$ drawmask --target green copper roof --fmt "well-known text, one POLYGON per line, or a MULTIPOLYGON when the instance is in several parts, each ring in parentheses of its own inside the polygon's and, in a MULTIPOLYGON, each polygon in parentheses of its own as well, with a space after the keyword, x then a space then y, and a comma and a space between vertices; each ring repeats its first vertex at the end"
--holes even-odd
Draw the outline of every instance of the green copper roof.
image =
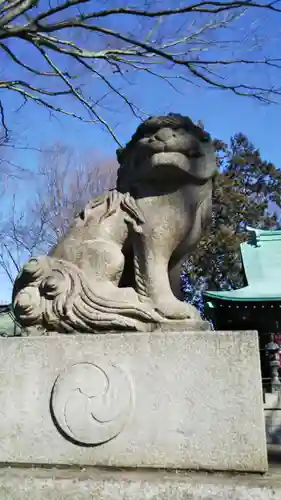
POLYGON ((248 285, 240 289, 228 291, 208 291, 204 293, 204 299, 213 299, 237 301, 281 301, 281 230, 263 230, 246 227, 250 234, 248 242, 242 243, 240 248, 243 265, 248 285))

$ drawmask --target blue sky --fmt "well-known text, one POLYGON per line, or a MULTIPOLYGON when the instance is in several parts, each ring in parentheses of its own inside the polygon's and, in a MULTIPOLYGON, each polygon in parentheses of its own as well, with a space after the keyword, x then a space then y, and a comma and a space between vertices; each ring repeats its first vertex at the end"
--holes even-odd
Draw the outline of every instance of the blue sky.
MULTIPOLYGON (((194 120, 202 120, 206 129, 215 137, 227 141, 235 133, 244 132, 260 150, 264 158, 281 167, 280 144, 280 126, 281 110, 280 105, 263 105, 254 100, 236 96, 228 92, 212 90, 182 83, 178 93, 160 80, 146 77, 142 72, 133 76, 133 85, 127 85, 124 91, 136 103, 149 114, 164 114, 170 112, 177 112, 189 116, 194 120)), ((116 145, 111 137, 97 125, 85 124, 62 116, 51 119, 46 111, 34 105, 27 105, 18 111, 20 102, 13 94, 4 94, 4 101, 7 117, 12 127, 15 140, 20 144, 27 144, 33 147, 45 147, 59 141, 69 144, 77 150, 91 150, 108 157, 115 155, 116 145)), ((105 115, 115 128, 122 144, 128 140, 139 122, 120 102, 112 98, 110 104, 113 111, 104 110, 105 115)), ((266 51, 273 57, 278 57, 280 50, 280 42, 281 14, 267 17, 261 11, 254 13, 254 18, 268 39, 266 51)), ((13 161, 35 172, 39 156, 31 151, 19 151, 13 151, 13 161)), ((0 275, 0 301, 9 301, 11 294, 11 286, 2 271, 0 275)), ((268 76, 259 72, 259 68, 252 68, 257 80, 264 82, 273 77, 275 84, 281 84, 281 71, 272 73, 268 76)), ((87 87, 93 95, 96 90, 97 84, 95 81, 87 87)), ((24 185, 23 197, 29 196, 28 185, 24 185)), ((247 20, 243 21, 241 27, 247 30, 247 20)), ((240 71, 236 66, 229 71, 240 71)), ((18 186, 18 194, 22 188, 20 182, 18 186)), ((249 78, 249 73, 245 73, 245 79, 249 78)), ((74 102, 69 104, 75 108, 74 102)), ((243 51, 243 46, 238 49, 243 51)))

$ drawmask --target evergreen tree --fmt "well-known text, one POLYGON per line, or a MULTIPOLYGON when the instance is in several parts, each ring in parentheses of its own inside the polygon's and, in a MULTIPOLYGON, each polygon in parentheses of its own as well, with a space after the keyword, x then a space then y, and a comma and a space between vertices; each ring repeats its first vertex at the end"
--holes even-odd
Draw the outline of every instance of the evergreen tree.
POLYGON ((279 229, 281 224, 279 212, 281 187, 281 172, 270 162, 264 161, 259 152, 244 134, 240 133, 232 137, 229 146, 218 140, 214 141, 217 158, 219 173, 214 180, 213 191, 213 214, 211 227, 183 268, 183 289, 187 300, 195 305, 202 311, 202 291, 207 290, 228 290, 245 286, 239 249, 240 243, 246 240, 248 236, 246 230, 247 225, 257 228, 270 229, 279 229))

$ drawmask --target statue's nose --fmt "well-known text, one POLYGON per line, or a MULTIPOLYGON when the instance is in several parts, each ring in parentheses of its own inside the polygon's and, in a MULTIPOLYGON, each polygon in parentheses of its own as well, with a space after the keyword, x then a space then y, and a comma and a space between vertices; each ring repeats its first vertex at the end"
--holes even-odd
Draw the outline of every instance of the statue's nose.
POLYGON ((157 131, 154 135, 154 138, 157 140, 165 142, 172 138, 174 136, 174 132, 172 129, 168 128, 161 128, 161 129, 157 131))

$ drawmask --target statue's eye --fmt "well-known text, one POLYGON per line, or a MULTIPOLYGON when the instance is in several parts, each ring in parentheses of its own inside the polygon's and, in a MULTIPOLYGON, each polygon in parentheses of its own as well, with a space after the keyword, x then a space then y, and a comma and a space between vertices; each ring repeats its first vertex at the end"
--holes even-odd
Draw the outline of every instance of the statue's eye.
POLYGON ((159 127, 152 128, 152 127, 144 131, 143 135, 142 133, 142 138, 147 139, 147 138, 151 138, 159 131, 159 127))
POLYGON ((159 131, 160 127, 151 127, 148 132, 148 135, 154 135, 159 131))

